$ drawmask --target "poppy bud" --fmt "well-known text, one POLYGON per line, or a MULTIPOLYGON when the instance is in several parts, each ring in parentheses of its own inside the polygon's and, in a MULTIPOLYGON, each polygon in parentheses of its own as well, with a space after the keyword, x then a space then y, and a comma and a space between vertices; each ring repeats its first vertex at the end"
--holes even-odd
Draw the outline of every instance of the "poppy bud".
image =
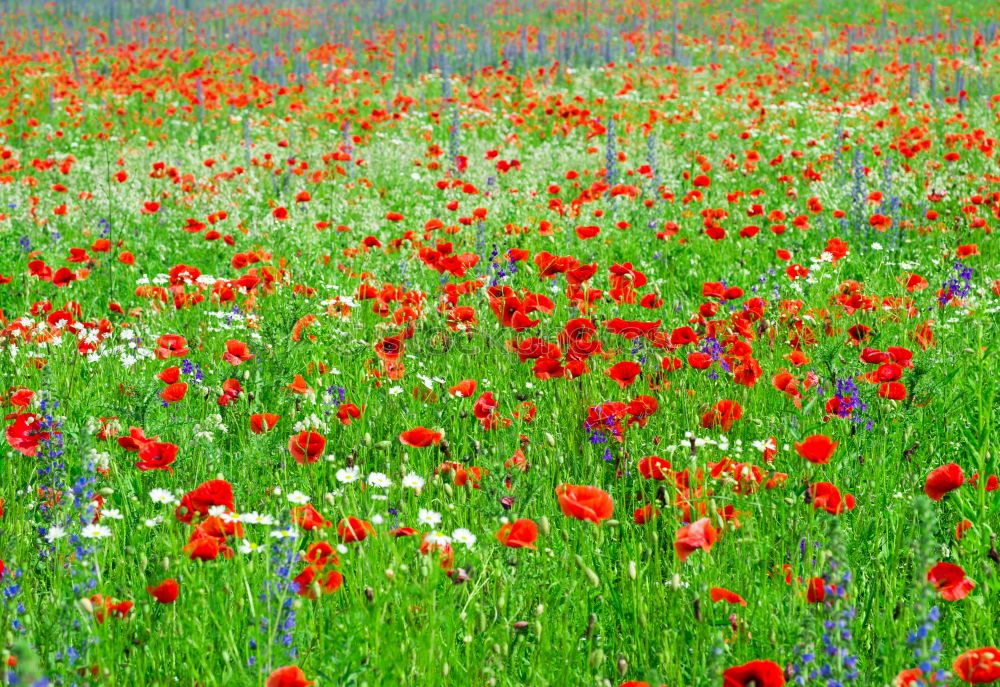
POLYGON ((550 524, 548 519, 546 516, 542 516, 538 521, 539 530, 543 536, 548 536, 550 533, 550 524))
POLYGON ((445 482, 446 483, 442 483, 443 489, 449 498, 453 497, 453 490, 449 484, 445 482))
POLYGON ((94 609, 91 602, 87 597, 82 597, 78 602, 82 609, 88 614, 93 614, 94 609))
POLYGON ((621 676, 624 677, 628 670, 628 664, 624 656, 618 656, 617 666, 618 670, 621 676))
POLYGON ((631 580, 635 580, 637 576, 637 566, 635 561, 630 560, 628 564, 627 570, 628 576, 631 580))
POLYGON ((370 587, 365 587, 364 592, 366 599, 370 602, 372 602, 374 597, 374 590, 370 587))
POLYGON ((555 448, 555 439, 553 435, 548 432, 544 432, 543 437, 546 444, 550 447, 555 448))
POLYGON ((592 569, 588 567, 584 567, 584 573, 591 585, 595 587, 600 587, 600 579, 596 572, 592 569))
POLYGON ((597 669, 605 662, 605 655, 602 649, 599 648, 592 651, 588 659, 588 663, 592 669, 597 669))
POLYGON ((394 579, 394 571, 391 569, 386 569, 385 572, 386 577, 390 580, 394 579))
POLYGON ((363 436, 363 440, 366 446, 371 446, 372 444, 372 437, 370 433, 369 432, 365 432, 363 436))
POLYGON ((375 449, 378 450, 387 452, 392 446, 392 442, 387 440, 383 440, 375 443, 375 449))
POLYGON ((162 560, 161 564, 164 570, 168 570, 170 566, 171 562, 170 558, 166 556, 162 559, 162 560))
POLYGON ((114 489, 109 487, 105 487, 98 490, 99 494, 104 497, 109 497, 114 494, 114 489))
POLYGON ((518 621, 513 624, 513 628, 518 631, 522 631, 527 629, 530 624, 526 621, 518 621))
POLYGON ((541 616, 544 611, 544 605, 540 604, 536 607, 535 612, 535 616, 536 618, 540 616, 541 616))
POLYGON ((329 492, 324 495, 324 500, 331 506, 335 506, 335 498, 333 492, 329 492))

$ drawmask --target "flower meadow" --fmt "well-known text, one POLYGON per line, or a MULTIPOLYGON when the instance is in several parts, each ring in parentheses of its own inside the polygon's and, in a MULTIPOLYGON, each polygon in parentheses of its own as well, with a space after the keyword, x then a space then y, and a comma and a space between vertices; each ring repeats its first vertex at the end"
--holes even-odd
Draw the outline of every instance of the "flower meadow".
POLYGON ((0 685, 532 686, 655 687, 939 687, 1000 682, 1000 382, 1000 254, 991 232, 1000 229, 1000 10, 991 2, 902 3, 645 0, 387 0, 323 3, 304 0, 71 0, 0 6, 0 685))

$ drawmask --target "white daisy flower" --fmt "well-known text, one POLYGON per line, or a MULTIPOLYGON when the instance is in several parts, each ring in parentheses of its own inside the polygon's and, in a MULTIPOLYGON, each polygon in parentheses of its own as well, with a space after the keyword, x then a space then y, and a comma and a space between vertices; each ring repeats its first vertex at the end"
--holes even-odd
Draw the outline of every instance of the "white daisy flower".
POLYGON ((109 537, 111 536, 111 529, 105 526, 97 524, 91 524, 84 527, 81 531, 81 536, 87 539, 99 539, 109 537))
POLYGON ((109 508, 101 511, 102 518, 106 518, 114 520, 122 520, 124 517, 121 512, 117 509, 109 508))
POLYGON ((368 476, 367 482, 369 486, 380 488, 388 488, 392 486, 392 482, 385 473, 373 472, 368 476))
POLYGON ((52 526, 48 531, 45 536, 46 541, 50 543, 67 535, 65 529, 59 526, 52 526))
POLYGON ((144 525, 148 528, 152 528, 157 526, 163 522, 162 516, 157 516, 153 518, 148 518, 144 520, 144 525))
POLYGON ((299 505, 304 505, 310 501, 311 497, 305 494, 298 490, 295 490, 286 496, 287 500, 292 503, 299 505))
POLYGON ((458 528, 452 532, 451 536, 453 541, 464 544, 467 548, 472 549, 478 539, 471 531, 465 528, 458 528))
POLYGON ((149 494, 150 498, 156 503, 165 504, 171 504, 175 502, 175 497, 171 492, 165 489, 157 488, 150 491, 149 494))
POLYGON ((272 525, 276 524, 276 520, 272 516, 255 512, 241 514, 239 517, 240 523, 251 524, 272 525))
POLYGON ((425 536, 425 540, 431 545, 446 546, 451 544, 451 537, 442 532, 437 530, 433 530, 425 536))
POLYGON ((243 554, 247 554, 266 551, 267 549, 265 546, 253 543, 248 540, 244 539, 238 547, 238 551, 243 554))
POLYGON ((425 479, 415 473, 412 472, 403 477, 402 482, 402 486, 419 491, 425 484, 425 479))
POLYGON ((420 508, 418 515, 418 523, 422 525, 432 527, 437 525, 442 521, 442 517, 440 513, 428 509, 420 508))
POLYGON ((352 483, 356 481, 360 478, 360 468, 356 466, 348 468, 341 468, 336 473, 336 477, 339 482, 346 484, 352 483))

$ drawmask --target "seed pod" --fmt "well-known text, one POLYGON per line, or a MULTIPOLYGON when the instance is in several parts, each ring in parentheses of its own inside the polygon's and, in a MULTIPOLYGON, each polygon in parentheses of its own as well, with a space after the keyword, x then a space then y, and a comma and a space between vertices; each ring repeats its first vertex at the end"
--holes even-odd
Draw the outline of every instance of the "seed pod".
POLYGON ((538 522, 539 530, 542 536, 549 536, 550 532, 550 523, 547 516, 542 516, 538 522))
POLYGON ((627 571, 628 576, 631 580, 635 580, 637 576, 637 566, 635 561, 631 560, 628 562, 627 571))
POLYGON ((600 579, 596 572, 592 569, 588 567, 584 568, 584 573, 591 585, 595 587, 600 587, 600 579))
POLYGON ((620 655, 617 662, 617 666, 620 676, 624 678, 627 673, 629 667, 625 657, 620 655))
POLYGON ((544 432, 543 437, 546 444, 551 448, 555 448, 555 439, 553 435, 548 432, 544 432))
POLYGON ((605 655, 602 649, 598 648, 591 652, 588 659, 588 663, 591 669, 597 670, 605 661, 605 655))

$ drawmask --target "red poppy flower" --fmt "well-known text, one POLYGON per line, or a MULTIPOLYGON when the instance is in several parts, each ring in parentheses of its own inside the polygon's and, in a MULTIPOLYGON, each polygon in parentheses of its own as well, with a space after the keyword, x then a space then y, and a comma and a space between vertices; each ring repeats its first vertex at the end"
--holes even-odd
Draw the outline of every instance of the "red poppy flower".
POLYGON ((955 532, 955 537, 958 541, 962 539, 966 531, 973 527, 973 523, 969 519, 964 519, 956 525, 955 532))
POLYGON ((209 509, 213 506, 225 506, 230 512, 235 510, 232 487, 226 480, 208 480, 183 496, 180 503, 175 510, 175 518, 182 522, 191 523, 195 515, 207 516, 209 509))
POLYGON ((460 381, 458 384, 449 388, 450 395, 468 398, 474 394, 477 384, 476 380, 468 379, 460 381))
POLYGON ((148 593, 155 598, 158 603, 165 604, 173 603, 178 598, 179 592, 179 584, 173 579, 167 579, 156 586, 147 586, 148 593))
POLYGON ((962 470, 956 463, 949 463, 934 470, 929 474, 925 482, 924 490, 927 496, 935 501, 939 501, 943 498, 945 494, 962 486, 964 482, 964 475, 962 470))
POLYGON ((643 457, 639 462, 638 467, 639 471, 642 476, 647 479, 653 479, 659 481, 667 480, 671 473, 671 462, 656 455, 643 457))
POLYGON ((808 580, 806 599, 808 603, 820 603, 825 599, 826 593, 826 587, 824 579, 820 577, 813 577, 808 580))
POLYGON ((708 518, 703 518, 695 522, 678 529, 675 535, 674 546, 676 552, 682 563, 692 553, 699 549, 709 551, 718 539, 718 533, 712 526, 708 518))
POLYGON ((190 351, 186 344, 186 339, 178 335, 165 335, 158 338, 155 354, 158 359, 163 360, 173 357, 185 357, 190 351))
POLYGON ((967 578, 964 570, 960 565, 944 562, 938 562, 927 572, 927 579, 939 593, 945 601, 957 601, 963 599, 975 588, 975 584, 967 578))
POLYGON ((964 681, 973 684, 985 684, 1000 680, 1000 650, 992 646, 968 650, 957 657, 953 663, 952 668, 956 675, 964 681))
POLYGON ((622 361, 617 363, 607 370, 605 373, 623 389, 635 382, 641 371, 641 365, 632 361, 622 361))
POLYGON ((325 437, 320 433, 309 431, 303 431, 290 437, 288 444, 288 449, 297 463, 301 464, 307 464, 317 462, 322 455, 324 451, 326 443, 325 437))
POLYGON ((906 669, 899 672, 891 685, 894 687, 922 687, 925 683, 923 680, 923 672, 919 669, 906 669))
POLYGON ((170 443, 154 441, 150 441, 143 444, 139 451, 139 459, 134 465, 141 471, 159 470, 162 469, 172 473, 172 468, 169 466, 174 462, 179 446, 170 443))
POLYGON ((736 666, 726 669, 723 674, 723 687, 782 687, 785 683, 783 671, 779 665, 769 660, 754 660, 740 666, 736 666))
POLYGON ((262 434, 274 428, 280 419, 280 416, 272 413, 252 414, 249 419, 251 431, 255 434, 262 434))
POLYGON ((505 546, 512 548, 528 548, 535 549, 534 543, 538 536, 538 528, 535 522, 529 519, 519 519, 511 523, 504 524, 496 534, 496 538, 505 546))
POLYGON ((375 532, 371 523, 364 521, 352 516, 340 520, 337 526, 337 531, 339 536, 343 542, 348 543, 358 542, 364 540, 370 534, 374 536, 375 532))
POLYGON ((413 447, 426 447, 432 444, 438 444, 443 437, 443 433, 434 431, 422 426, 419 426, 403 432, 398 437, 400 442, 405 445, 413 447))
POLYGON ((830 482, 818 482, 810 485, 810 495, 812 499, 814 509, 822 509, 837 516, 845 511, 853 510, 855 506, 855 499, 853 495, 849 494, 844 494, 842 498, 840 490, 830 482))
POLYGON ((832 441, 830 437, 822 434, 808 436, 802 443, 795 443, 796 450, 801 457, 812 463, 819 464, 828 464, 832 455, 837 447, 838 442, 832 441))
POLYGON ((578 519, 599 523, 611 517, 613 512, 613 502, 609 494, 599 488, 590 486, 562 484, 556 487, 557 498, 564 515, 578 519))
POLYGON ((343 579, 342 574, 335 570, 328 570, 324 573, 321 568, 309 565, 297 576, 293 580, 297 587, 296 594, 312 599, 316 599, 316 589, 323 593, 333 593, 342 587, 343 579))
POLYGON ((739 595, 727 589, 718 587, 712 587, 710 590, 710 597, 712 601, 717 603, 724 601, 731 604, 738 604, 743 606, 747 606, 747 602, 739 595))
POLYGON ((270 674, 265 684, 265 687, 309 687, 316 682, 306 680, 304 672, 297 666, 286 666, 277 669, 270 674))
POLYGON ((184 382, 176 382, 167 386, 160 394, 161 398, 168 403, 178 402, 184 398, 188 389, 188 384, 184 382))
POLYGON ((14 416, 14 423, 6 428, 6 437, 9 444, 13 449, 26 456, 31 457, 36 456, 39 443, 50 440, 51 433, 43 428, 41 415, 29 413, 21 413, 14 416))
POLYGON ((291 513, 292 521, 297 525, 308 531, 315 529, 330 527, 332 523, 327 520, 310 504, 306 504, 292 508, 291 513))
POLYGON ((704 428, 709 429, 719 426, 725 433, 730 430, 734 422, 742 417, 742 407, 737 401, 729 400, 720 400, 707 412, 702 416, 701 425, 704 428))
POLYGON ((633 514, 633 523, 637 525, 643 525, 647 524, 660 515, 660 511, 651 504, 646 505, 636 509, 633 514))
POLYGON ((119 446, 128 451, 139 451, 145 443, 158 440, 158 436, 150 437, 144 437, 144 429, 136 427, 129 427, 129 435, 116 438, 119 446))
POLYGON ((905 400, 907 396, 907 390, 904 384, 897 382, 884 382, 879 385, 878 395, 889 400, 898 401, 905 400))
POLYGON ((329 564, 338 565, 339 559, 333 547, 327 541, 317 541, 309 546, 303 559, 307 562, 321 568, 329 564))
POLYGON ((250 354, 246 343, 236 340, 228 340, 226 343, 226 351, 222 356, 225 361, 235 366, 253 358, 254 356, 250 354))
POLYGON ((168 385, 176 383, 179 379, 180 372, 180 368, 176 366, 172 366, 163 370, 157 377, 161 381, 168 385))

